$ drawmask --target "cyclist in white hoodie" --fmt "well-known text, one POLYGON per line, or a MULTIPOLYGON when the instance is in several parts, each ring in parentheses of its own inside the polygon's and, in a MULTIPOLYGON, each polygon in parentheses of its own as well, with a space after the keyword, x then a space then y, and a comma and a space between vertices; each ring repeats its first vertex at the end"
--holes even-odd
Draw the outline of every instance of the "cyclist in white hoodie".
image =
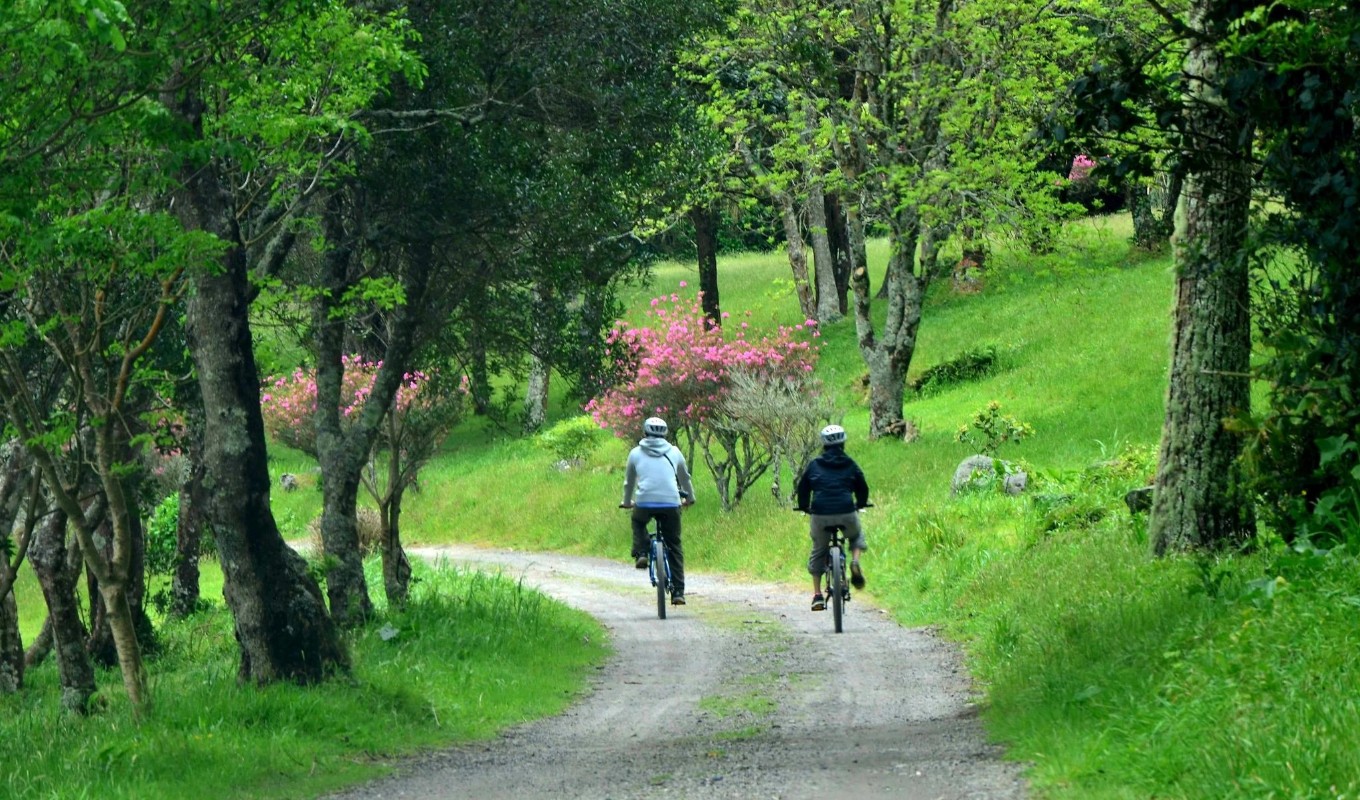
POLYGON ((668 551, 673 586, 672 605, 684 605, 684 563, 681 533, 681 506, 694 504, 694 493, 686 463, 680 450, 667 441, 668 426, 664 420, 653 416, 644 422, 644 437, 630 453, 626 465, 622 507, 632 509, 631 519, 633 540, 632 553, 637 569, 647 569, 648 532, 647 525, 653 519, 657 520, 658 528, 668 551))

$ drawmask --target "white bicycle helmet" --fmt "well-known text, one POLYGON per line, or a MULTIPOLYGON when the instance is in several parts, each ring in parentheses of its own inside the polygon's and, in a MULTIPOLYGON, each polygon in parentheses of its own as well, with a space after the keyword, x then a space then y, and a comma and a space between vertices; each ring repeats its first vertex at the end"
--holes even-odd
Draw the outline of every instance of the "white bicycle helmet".
POLYGON ((831 424, 823 428, 820 433, 820 438, 825 446, 842 445, 846 442, 846 433, 843 427, 839 425, 831 424))
POLYGON ((651 437, 665 437, 668 431, 667 423, 663 420, 657 417, 652 417, 645 420, 643 427, 645 435, 651 437))

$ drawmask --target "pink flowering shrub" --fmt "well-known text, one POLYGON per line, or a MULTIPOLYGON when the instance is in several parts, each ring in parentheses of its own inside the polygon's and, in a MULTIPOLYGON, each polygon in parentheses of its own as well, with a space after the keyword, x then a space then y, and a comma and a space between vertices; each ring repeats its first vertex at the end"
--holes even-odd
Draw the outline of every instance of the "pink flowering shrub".
MULTIPOLYGON (((267 433, 276 441, 317 457, 314 417, 317 390, 314 370, 298 368, 291 375, 268 378, 261 399, 261 408, 267 433)), ((341 419, 343 425, 349 420, 357 418, 374 384, 381 362, 369 362, 356 355, 342 356, 344 372, 341 390, 341 419)), ((429 376, 419 371, 405 374, 395 400, 398 417, 405 414, 421 399, 423 388, 428 384, 429 376)))
POLYGON ((1096 165, 1095 161, 1085 154, 1079 154, 1074 158, 1069 171, 1068 181, 1080 181, 1086 179, 1091 171, 1096 165))
POLYGON ((624 440, 640 438, 643 419, 656 415, 666 420, 692 464, 696 448, 701 451, 718 484, 719 499, 725 508, 735 505, 742 493, 770 464, 770 454, 752 428, 733 418, 724 402, 731 391, 736 373, 756 379, 810 378, 819 352, 815 343, 820 335, 812 319, 799 326, 780 327, 771 334, 753 335, 748 323, 716 325, 704 315, 699 296, 685 301, 677 293, 652 299, 646 324, 635 327, 620 321, 610 333, 609 342, 620 355, 613 366, 619 382, 585 406, 596 422, 624 440))
POLYGON ((628 440, 641 436, 642 420, 655 415, 666 419, 674 431, 692 434, 714 419, 730 386, 734 369, 750 374, 776 376, 812 373, 818 352, 813 342, 819 336, 815 321, 809 320, 801 326, 781 327, 773 334, 752 338, 746 321, 734 326, 731 338, 704 315, 698 296, 686 302, 676 294, 652 299, 648 315, 654 322, 637 328, 620 321, 609 335, 610 344, 621 345, 623 354, 614 366, 622 378, 619 384, 588 403, 586 409, 601 426, 628 440))

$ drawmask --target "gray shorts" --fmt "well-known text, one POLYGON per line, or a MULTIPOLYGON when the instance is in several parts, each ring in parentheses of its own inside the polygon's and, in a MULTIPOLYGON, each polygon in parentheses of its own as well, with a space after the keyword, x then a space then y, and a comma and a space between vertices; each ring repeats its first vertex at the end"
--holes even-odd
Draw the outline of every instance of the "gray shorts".
POLYGON ((845 525, 844 537, 850 550, 867 550, 867 542, 860 523, 858 512, 850 512, 843 514, 810 516, 810 535, 812 547, 808 563, 808 573, 814 576, 818 576, 826 572, 829 534, 825 529, 828 525, 845 525))

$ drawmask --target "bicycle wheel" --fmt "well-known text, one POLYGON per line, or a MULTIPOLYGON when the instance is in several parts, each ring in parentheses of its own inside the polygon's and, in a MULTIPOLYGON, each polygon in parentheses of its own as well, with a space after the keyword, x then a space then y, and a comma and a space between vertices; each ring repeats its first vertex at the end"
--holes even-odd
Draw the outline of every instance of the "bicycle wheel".
POLYGON ((834 626, 835 632, 839 633, 843 632, 843 619, 845 588, 845 572, 844 557, 842 551, 838 548, 832 547, 828 554, 829 558, 830 584, 829 588, 831 596, 834 626))
POLYGON ((657 612, 660 619, 666 619, 666 596, 669 586, 670 577, 664 544, 659 540, 653 540, 651 554, 657 601, 657 612))

